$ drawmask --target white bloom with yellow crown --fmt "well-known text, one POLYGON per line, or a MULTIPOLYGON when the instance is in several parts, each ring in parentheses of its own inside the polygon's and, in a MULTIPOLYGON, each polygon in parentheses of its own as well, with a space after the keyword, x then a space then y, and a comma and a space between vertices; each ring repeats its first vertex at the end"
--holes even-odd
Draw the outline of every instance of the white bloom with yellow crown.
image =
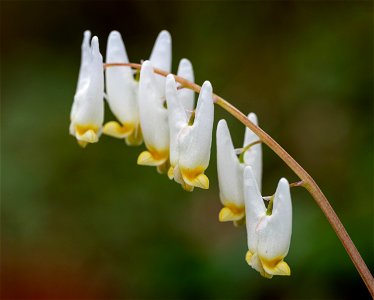
MULTIPOLYGON (((103 129, 103 133, 116 138, 125 139, 128 145, 140 145, 142 142, 142 137, 140 127, 140 122, 138 108, 138 100, 137 96, 138 90, 138 84, 135 79, 131 67, 127 66, 114 66, 106 68, 106 83, 107 101, 111 110, 119 122, 113 121, 106 123, 103 129)), ((106 57, 106 63, 129 63, 127 52, 120 33, 116 31, 112 31, 108 37, 106 57)))
POLYGON ((77 88, 71 113, 70 133, 75 136, 79 144, 84 147, 89 143, 94 143, 98 142, 104 117, 104 101, 103 103, 104 88, 103 60, 99 50, 99 44, 98 39, 96 36, 91 39, 91 48, 89 44, 90 36, 90 31, 85 31, 82 46, 82 56, 77 88))
POLYGON ((168 108, 170 133, 170 162, 171 166, 168 172, 169 179, 174 178, 186 190, 191 191, 196 187, 207 189, 209 188, 209 179, 204 173, 209 164, 214 116, 214 110, 212 86, 209 81, 204 82, 199 95, 197 104, 196 111, 191 117, 189 117, 178 93, 176 83, 173 75, 168 75, 166 85, 166 96, 168 108))
MULTIPOLYGON (((248 128, 246 128, 243 148, 243 152, 238 159, 226 121, 222 119, 218 123, 216 135, 217 149, 217 165, 219 185, 221 203, 224 205, 219 214, 219 219, 221 222, 232 221, 236 224, 244 220, 245 210, 243 184, 243 175, 244 167, 249 165, 253 168, 260 191, 261 189, 262 163, 262 147, 260 143, 252 145, 260 139, 248 128)), ((258 126, 257 116, 254 113, 250 113, 247 118, 258 126)))
MULTIPOLYGON (((91 54, 91 49, 90 45, 91 33, 89 30, 85 30, 83 36, 83 40, 81 46, 81 60, 79 72, 77 85, 75 94, 76 93, 82 88, 83 83, 87 80, 88 76, 89 69, 91 58, 90 60, 91 54)), ((79 99, 75 99, 77 98, 75 96, 74 99, 70 114, 70 120, 71 120, 69 128, 69 133, 74 136, 75 136, 75 130, 74 125, 72 121, 77 111, 78 104, 77 104, 79 99)))
POLYGON ((290 268, 284 259, 288 253, 292 231, 292 207, 289 183, 285 178, 280 179, 275 194, 269 202, 268 208, 265 207, 264 201, 259 190, 255 175, 250 167, 246 167, 244 171, 244 192, 246 216, 246 222, 248 242, 248 251, 246 254, 246 262, 266 278, 270 278, 274 275, 290 275, 290 268))
POLYGON ((167 171, 169 160, 169 131, 165 95, 165 77, 154 73, 153 67, 169 72, 171 71, 171 56, 172 52, 171 47, 171 37, 168 31, 162 30, 158 36, 150 56, 150 60, 143 63, 140 75, 138 95, 139 112, 143 137, 147 150, 142 152, 139 156, 137 161, 139 165, 156 166, 159 173, 163 173, 167 171))
POLYGON ((169 155, 169 136, 168 115, 165 103, 165 96, 164 89, 161 90, 160 83, 155 76, 159 76, 154 73, 153 67, 150 61, 145 61, 142 65, 139 84, 139 92, 138 96, 139 100, 139 107, 141 126, 144 141, 148 151, 143 151, 139 156, 137 162, 140 165, 154 166, 158 167, 158 171, 162 170, 164 165, 168 163, 169 155))

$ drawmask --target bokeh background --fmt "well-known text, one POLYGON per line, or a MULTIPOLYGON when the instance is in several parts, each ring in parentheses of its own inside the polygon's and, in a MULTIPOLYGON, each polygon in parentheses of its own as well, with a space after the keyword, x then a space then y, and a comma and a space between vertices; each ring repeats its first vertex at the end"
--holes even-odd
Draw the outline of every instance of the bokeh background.
MULTIPOLYGON (((122 32, 131 62, 137 62, 148 57, 158 32, 166 28, 173 36, 173 67, 175 72, 179 59, 186 57, 193 62, 198 84, 209 78, 217 93, 232 102, 244 112, 256 111, 262 127, 286 148, 315 178, 329 199, 370 268, 374 272, 373 223, 373 9, 371 2, 320 1, 314 2, 235 2, 213 1, 173 2, 1 1, 1 291, 3 299, 152 299, 364 299, 370 297, 361 279, 324 216, 307 192, 297 188, 292 191, 294 212, 292 244, 287 260, 292 269, 292 277, 266 280, 245 264, 246 229, 219 223, 217 217, 220 207, 216 170, 214 138, 211 163, 207 172, 211 180, 211 189, 187 193, 152 168, 136 166, 136 158, 145 146, 130 149, 122 141, 103 136, 98 144, 81 149, 68 133, 69 114, 76 85, 80 59, 80 47, 83 31, 89 29, 99 38, 103 55, 108 33, 114 29, 122 32)), ((280 159, 264 146, 264 195, 271 195, 280 176, 285 176, 291 181, 297 180, 280 159)), ((215 119, 227 118, 236 145, 241 145, 245 128, 218 107, 215 119)), ((106 120, 112 120, 112 115, 107 109, 106 120)))

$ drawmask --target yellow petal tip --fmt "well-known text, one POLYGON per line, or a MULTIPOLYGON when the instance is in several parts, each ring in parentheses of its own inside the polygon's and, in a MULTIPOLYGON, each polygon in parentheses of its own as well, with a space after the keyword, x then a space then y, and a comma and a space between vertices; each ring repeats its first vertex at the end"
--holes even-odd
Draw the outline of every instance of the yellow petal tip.
POLYGON ((251 265, 251 259, 253 255, 253 253, 248 250, 246 254, 245 259, 248 265, 251 265))
POLYGON ((147 151, 143 151, 138 157, 137 162, 137 164, 142 165, 156 165, 152 155, 151 154, 151 153, 147 151))
POLYGON ((94 143, 98 142, 98 136, 94 130, 87 130, 84 134, 80 135, 77 134, 78 140, 83 142, 84 143, 94 143))
POLYGON ((209 178, 204 174, 205 168, 201 167, 201 166, 194 168, 187 168, 180 166, 179 165, 179 169, 183 179, 187 184, 192 186, 197 187, 204 189, 209 189, 209 178))
POLYGON ((199 187, 203 189, 209 189, 209 179, 205 174, 201 174, 197 176, 195 180, 196 184, 196 185, 194 186, 199 187))
POLYGON ((169 179, 172 180, 174 179, 174 169, 171 165, 167 173, 169 179))
POLYGON ((151 152, 147 151, 143 151, 139 156, 137 160, 137 164, 141 165, 152 166, 159 166, 163 164, 167 160, 167 156, 165 157, 158 155, 155 157, 151 152))
POLYGON ((97 126, 91 125, 80 125, 76 124, 75 127, 75 135, 77 139, 79 144, 83 147, 85 147, 87 143, 94 143, 98 142, 99 138, 98 131, 99 133, 99 129, 97 126))
POLYGON ((122 125, 115 121, 111 121, 107 123, 106 123, 103 128, 103 133, 109 136, 120 139, 125 138, 130 135, 133 131, 135 127, 131 124, 126 124, 122 125))
POLYGON ((222 208, 219 214, 219 220, 220 222, 235 221, 239 226, 239 221, 243 219, 244 217, 244 208, 242 207, 237 207, 233 205, 229 206, 226 206, 222 208))
POLYGON ((181 185, 184 190, 188 192, 192 192, 194 190, 194 186, 189 185, 185 183, 182 183, 181 185))
POLYGON ((266 273, 273 275, 285 276, 289 276, 291 275, 291 271, 289 266, 285 261, 281 260, 280 261, 278 260, 268 261, 261 259, 262 265, 266 273))

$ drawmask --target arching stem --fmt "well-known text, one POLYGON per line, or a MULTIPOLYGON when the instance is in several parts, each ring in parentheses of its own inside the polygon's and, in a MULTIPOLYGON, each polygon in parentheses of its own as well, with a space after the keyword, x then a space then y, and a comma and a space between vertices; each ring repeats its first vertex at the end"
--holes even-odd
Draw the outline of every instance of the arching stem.
MULTIPOLYGON (((340 220, 324 194, 311 176, 298 164, 294 158, 290 155, 268 134, 262 129, 253 123, 240 111, 234 106, 219 96, 214 94, 214 102, 228 112, 256 134, 262 142, 268 146, 276 154, 289 166, 300 179, 304 188, 309 192, 323 212, 342 243, 357 270, 361 276, 371 295, 374 299, 374 279, 368 268, 340 220)), ((176 81, 180 83, 183 87, 188 88, 198 93, 202 87, 179 76, 173 74, 176 81)), ((142 64, 128 63, 111 63, 103 65, 104 67, 127 66, 140 70, 142 64)), ((160 69, 154 68, 154 73, 164 76, 170 75, 169 73, 160 69)))

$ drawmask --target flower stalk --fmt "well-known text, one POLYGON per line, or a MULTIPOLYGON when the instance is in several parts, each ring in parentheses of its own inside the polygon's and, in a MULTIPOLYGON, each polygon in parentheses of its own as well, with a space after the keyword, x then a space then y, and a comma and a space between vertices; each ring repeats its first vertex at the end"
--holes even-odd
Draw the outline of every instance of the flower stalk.
MULTIPOLYGON (((303 186, 310 194, 314 199, 328 220, 330 224, 339 238, 345 249, 363 280, 372 297, 374 298, 374 279, 367 266, 336 213, 330 204, 328 200, 310 174, 285 150, 267 133, 261 128, 249 120, 243 113, 230 103, 214 93, 213 98, 213 102, 225 110, 251 130, 258 136, 262 143, 266 144, 273 152, 283 160, 286 164, 300 179, 297 186, 303 186)), ((172 74, 177 82, 183 87, 187 88, 199 93, 202 88, 198 85, 191 82, 182 77, 172 74)), ((137 70, 141 69, 141 64, 131 63, 106 63, 103 68, 122 66, 129 66, 137 70)), ((154 68, 155 73, 166 77, 170 73, 160 69, 154 68)))

